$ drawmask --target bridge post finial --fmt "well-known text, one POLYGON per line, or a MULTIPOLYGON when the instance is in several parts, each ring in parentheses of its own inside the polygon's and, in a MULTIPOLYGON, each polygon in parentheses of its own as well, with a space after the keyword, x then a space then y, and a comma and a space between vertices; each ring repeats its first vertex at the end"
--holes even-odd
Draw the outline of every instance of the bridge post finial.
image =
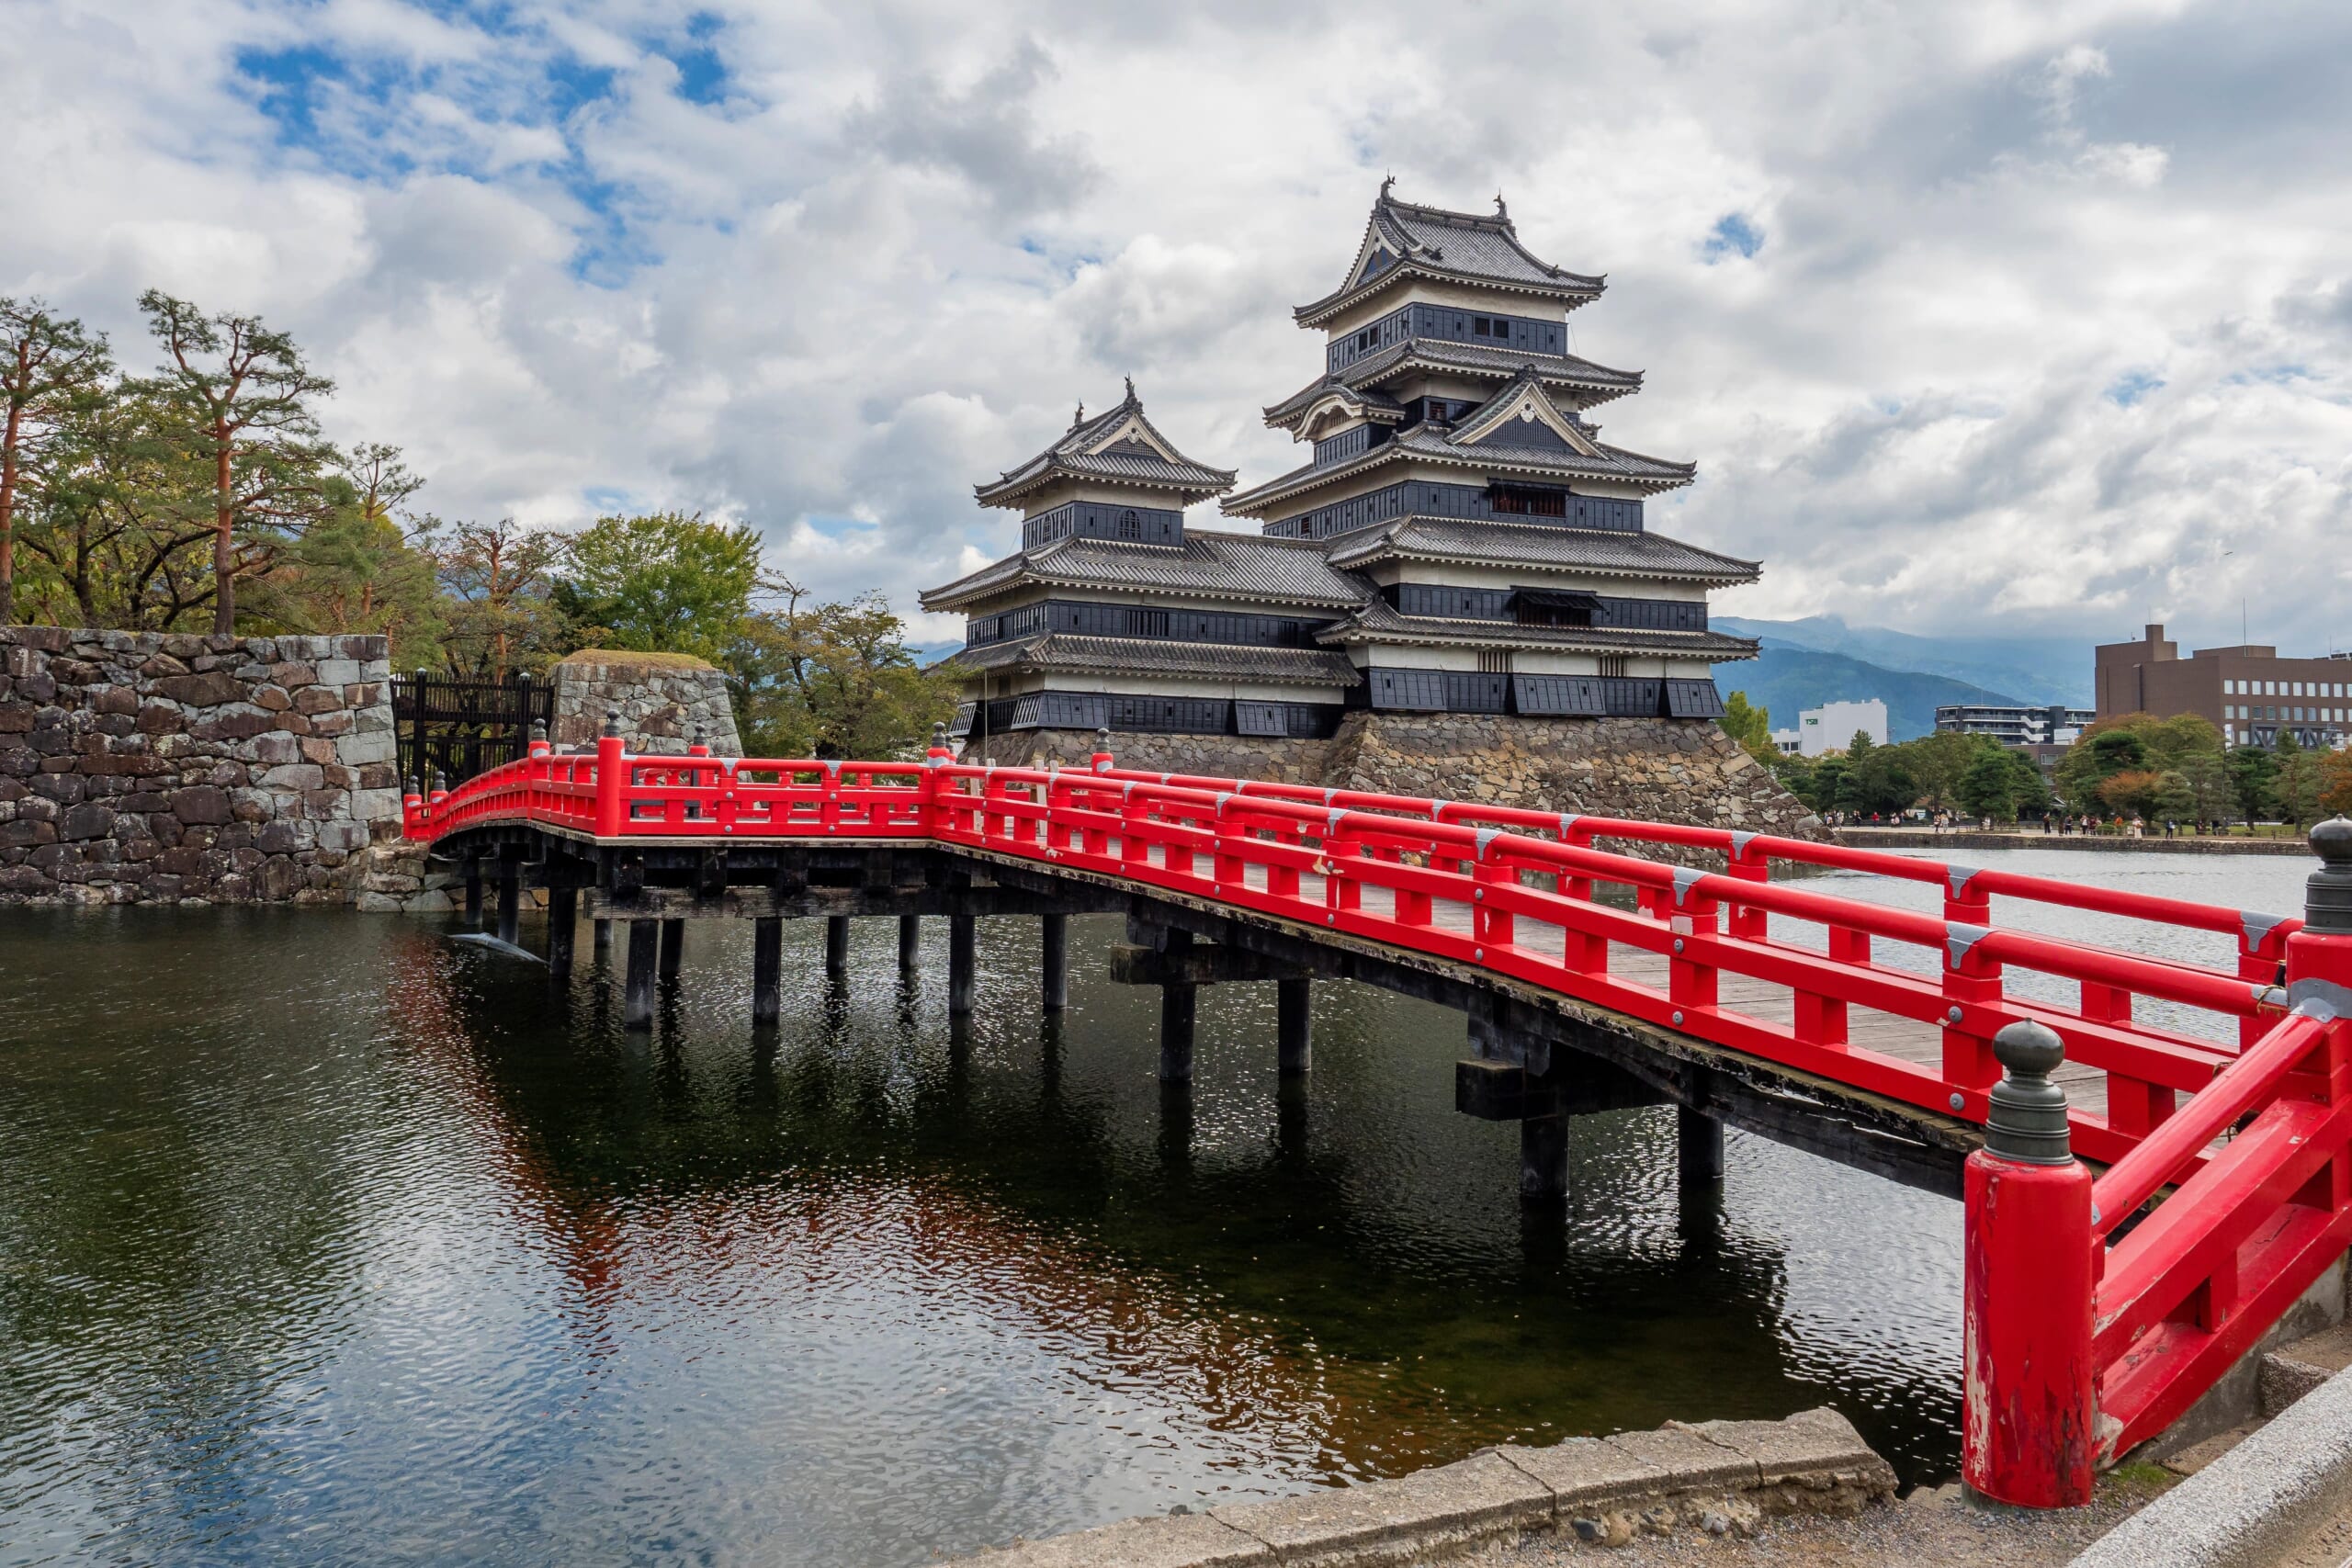
POLYGON ((1969 1156, 1964 1168, 1963 1479, 1972 1489, 2000 1503, 2030 1507, 2075 1506, 2091 1499, 2097 1407, 2093 1322, 2098 1225, 2092 1173, 2070 1153, 2066 1095, 2049 1077, 2065 1059, 2061 1037, 2040 1022, 2019 1020, 1996 1033, 1992 1048, 2006 1075, 1989 1092, 1984 1146, 1969 1156))
POLYGON ((1993 1051, 2006 1076, 1989 1091, 1984 1149, 2007 1160, 2038 1165, 2063 1165, 2071 1162, 2067 1094, 2050 1076, 2064 1061, 2064 1044, 2057 1033, 2034 1021, 2019 1021, 2004 1026, 1994 1037, 1993 1051))
POLYGON ((1106 725, 1097 728, 1094 750, 1090 759, 1090 766, 1093 772, 1108 772, 1114 765, 1114 755, 1111 743, 1111 732, 1106 725))
POLYGON ((602 732, 603 736, 618 738, 621 733, 620 725, 621 714, 617 705, 607 706, 604 727, 602 732))
POLYGON ((2304 932, 2318 935, 2352 936, 2352 820, 2341 815, 2315 825, 2309 836, 2310 846, 2324 863, 2307 878, 2304 932))

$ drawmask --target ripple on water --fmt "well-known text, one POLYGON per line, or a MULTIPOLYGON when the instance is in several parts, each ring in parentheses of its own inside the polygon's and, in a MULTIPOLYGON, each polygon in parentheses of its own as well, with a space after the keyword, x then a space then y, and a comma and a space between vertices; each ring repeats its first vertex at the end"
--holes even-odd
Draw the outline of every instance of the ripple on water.
MULTIPOLYGON (((1490 1443, 1836 1404, 1915 1478, 1948 1475, 1957 1454, 1958 1207, 1734 1134, 1722 1190, 1681 1198, 1667 1113, 1634 1111, 1578 1122, 1566 1214, 1530 1223, 1516 1201, 1516 1131, 1453 1113, 1460 1018, 1348 985, 1317 987, 1316 1073, 1303 1089, 1275 1077, 1270 987, 1204 991, 1193 1095, 1167 1100, 1153 1077, 1156 998, 1106 983, 1101 955, 1115 922, 1075 921, 1069 1014, 1039 1021, 1027 924, 983 921, 980 1010, 967 1029, 944 1016, 944 931, 928 932, 929 978, 902 987, 889 922, 860 923, 846 986, 827 986, 813 926, 790 932, 785 1027, 763 1041, 748 1026, 748 931, 694 930, 676 999, 650 1038, 623 1032, 612 978, 588 963, 561 994, 537 970, 449 945, 429 922, 319 911, 0 911, 0 992, 11 999, 0 1126, 0 1562, 198 1562, 417 1561, 905 1563, 1171 1506, 1399 1472, 1490 1443)), ((2218 902, 2291 908, 2295 862, 2224 863, 2218 902)), ((1907 886, 1843 878, 1839 889, 1905 903, 1907 886)), ((2093 917, 2076 934, 2129 945, 2093 917)), ((2149 890, 2186 892, 2169 866, 2149 890)))

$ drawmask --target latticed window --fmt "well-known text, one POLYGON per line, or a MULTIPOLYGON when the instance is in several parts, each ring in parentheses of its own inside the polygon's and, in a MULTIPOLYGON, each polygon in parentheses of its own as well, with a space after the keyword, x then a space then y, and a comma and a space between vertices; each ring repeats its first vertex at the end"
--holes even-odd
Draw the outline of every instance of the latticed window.
POLYGON ((1627 655, 1603 655, 1599 658, 1600 674, 1605 678, 1623 678, 1627 672, 1627 655))
POLYGON ((1140 521, 1136 512, 1131 509, 1123 512, 1118 520, 1118 536, 1123 539, 1140 539, 1141 530, 1140 521))
POLYGON ((1485 673, 1506 674, 1512 671, 1512 649, 1481 650, 1478 655, 1478 670, 1485 673))

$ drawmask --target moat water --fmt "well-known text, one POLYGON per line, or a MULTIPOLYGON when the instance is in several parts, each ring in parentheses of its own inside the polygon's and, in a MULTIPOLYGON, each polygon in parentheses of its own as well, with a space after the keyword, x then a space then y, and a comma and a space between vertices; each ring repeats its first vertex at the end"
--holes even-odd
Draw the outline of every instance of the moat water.
MULTIPOLYGON (((1114 920, 1072 921, 1072 1008, 1057 1025, 1036 1010, 1034 921, 981 921, 981 1006, 967 1032, 944 1016, 945 926, 930 932, 930 971, 901 987, 892 921, 859 923, 846 987, 825 984, 815 922, 789 926, 784 1027, 762 1043, 749 1026, 749 928, 690 930, 682 983, 650 1038, 621 1030, 616 976, 589 959, 560 994, 538 968, 448 942, 455 922, 332 911, 0 910, 0 1563, 393 1562, 910 1564, 1135 1514, 1401 1472, 1494 1443, 1836 1405, 1915 1482, 1957 1468, 1959 1206, 1734 1133, 1720 1190, 1679 1194, 1669 1112, 1639 1111, 1578 1122, 1567 1213, 1529 1222, 1516 1199, 1517 1130, 1455 1115, 1451 1065, 1464 1050, 1459 1016, 1349 985, 1317 987, 1315 1074, 1294 1091, 1275 1077, 1272 987, 1204 989, 1190 1106, 1154 1080, 1156 997, 1104 980, 1114 920)), ((2030 851, 2001 854, 1999 865, 2285 913, 2299 908, 2304 861, 2030 851)), ((2131 946, 2129 923, 2001 907, 2019 923, 2131 946)), ((1841 875, 1812 886, 1928 909, 1936 891, 1841 875)))

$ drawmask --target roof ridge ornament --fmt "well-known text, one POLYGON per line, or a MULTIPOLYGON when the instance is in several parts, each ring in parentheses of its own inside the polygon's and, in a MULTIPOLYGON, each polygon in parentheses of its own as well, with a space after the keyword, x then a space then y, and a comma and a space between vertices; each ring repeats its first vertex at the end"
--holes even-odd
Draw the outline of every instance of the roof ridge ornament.
POLYGON ((1385 175, 1380 186, 1379 198, 1383 203, 1391 199, 1391 191, 1396 178, 1392 171, 1385 175))
POLYGON ((1496 216, 1508 227, 1510 221, 1503 195, 1498 188, 1495 196, 1496 216))
POLYGON ((1132 376, 1125 376, 1125 402, 1128 405, 1138 405, 1139 401, 1132 376))

